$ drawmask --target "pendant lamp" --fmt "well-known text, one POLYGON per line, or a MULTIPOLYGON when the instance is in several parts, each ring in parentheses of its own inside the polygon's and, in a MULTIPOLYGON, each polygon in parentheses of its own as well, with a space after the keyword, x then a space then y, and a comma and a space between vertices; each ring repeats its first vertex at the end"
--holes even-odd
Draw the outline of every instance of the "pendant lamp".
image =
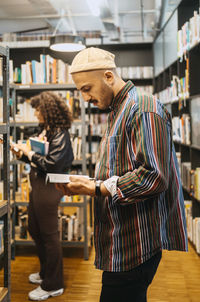
POLYGON ((50 49, 55 51, 66 52, 77 52, 85 48, 85 38, 80 36, 74 35, 67 35, 61 34, 63 35, 56 35, 51 37, 50 40, 50 49))

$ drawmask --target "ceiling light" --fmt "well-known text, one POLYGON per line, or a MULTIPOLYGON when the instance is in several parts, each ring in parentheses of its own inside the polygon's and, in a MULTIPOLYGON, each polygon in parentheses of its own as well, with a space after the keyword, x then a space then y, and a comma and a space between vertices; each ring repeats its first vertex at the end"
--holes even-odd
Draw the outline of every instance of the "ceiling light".
POLYGON ((50 39, 50 49, 55 51, 66 52, 77 52, 85 48, 86 46, 84 45, 85 41, 85 38, 79 36, 73 35, 55 35, 57 36, 52 36, 50 39))

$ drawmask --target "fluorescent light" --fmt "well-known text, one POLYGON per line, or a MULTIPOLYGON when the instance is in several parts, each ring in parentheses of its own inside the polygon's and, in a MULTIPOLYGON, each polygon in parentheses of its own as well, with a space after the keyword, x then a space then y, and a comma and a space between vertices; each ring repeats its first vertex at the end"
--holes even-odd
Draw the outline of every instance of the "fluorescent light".
POLYGON ((66 52, 77 52, 85 48, 86 47, 84 44, 85 40, 83 37, 70 35, 57 35, 59 36, 54 36, 50 38, 50 49, 51 49, 55 51, 66 52))

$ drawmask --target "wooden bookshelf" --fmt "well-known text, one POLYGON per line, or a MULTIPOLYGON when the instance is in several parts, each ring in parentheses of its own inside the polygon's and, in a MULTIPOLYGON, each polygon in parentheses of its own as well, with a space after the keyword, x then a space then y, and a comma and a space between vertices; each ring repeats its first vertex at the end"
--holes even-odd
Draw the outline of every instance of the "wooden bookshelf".
MULTIPOLYGON (((30 96, 45 90, 52 90, 56 91, 67 90, 74 91, 76 88, 74 84, 39 84, 25 85, 18 84, 14 85, 11 85, 14 93, 13 98, 14 99, 13 103, 16 104, 18 95, 30 97, 30 96)), ((88 126, 88 122, 85 121, 85 108, 84 103, 82 99, 80 99, 80 118, 73 121, 73 126, 81 129, 82 145, 82 150, 81 157, 73 161, 72 168, 77 166, 82 169, 82 174, 86 174, 86 169, 90 156, 86 152, 86 143, 85 126, 88 126)), ((88 243, 87 222, 87 209, 88 201, 86 197, 85 197, 83 202, 63 202, 59 205, 63 208, 65 207, 69 208, 70 207, 82 208, 83 220, 83 232, 84 242, 76 242, 74 246, 80 246, 84 248, 84 259, 87 260, 89 256, 88 243)), ((18 122, 13 118, 14 121, 10 123, 14 130, 13 139, 15 142, 16 138, 16 127, 27 127, 36 126, 39 124, 31 121, 25 122, 18 122)), ((31 240, 21 239, 15 236, 15 245, 32 245, 35 243, 31 240)), ((20 206, 24 207, 28 207, 28 202, 19 200, 17 196, 12 198, 15 200, 15 208, 20 206)), ((23 162, 18 160, 14 160, 10 163, 15 167, 23 162)), ((15 171, 14 183, 16 182, 16 173, 15 171)), ((15 221, 13 224, 13 228, 15 231, 15 221)))

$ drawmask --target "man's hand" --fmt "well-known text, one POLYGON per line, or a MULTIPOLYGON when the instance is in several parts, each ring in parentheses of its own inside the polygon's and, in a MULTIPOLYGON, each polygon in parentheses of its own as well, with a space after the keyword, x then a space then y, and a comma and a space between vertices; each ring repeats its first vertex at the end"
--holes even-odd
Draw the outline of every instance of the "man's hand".
POLYGON ((67 196, 76 195, 86 195, 95 196, 95 181, 87 179, 87 178, 79 176, 70 176, 70 182, 66 184, 61 183, 57 183, 56 186, 57 189, 62 191, 64 195, 69 195, 67 196))
MULTIPOLYGON (((56 187, 57 189, 62 191, 64 195, 69 195, 67 196, 76 195, 84 195, 95 196, 95 182, 94 180, 90 180, 84 177, 74 176, 70 176, 70 182, 66 184, 60 183, 56 184, 56 187)), ((110 194, 105 187, 103 183, 101 185, 101 190, 102 196, 109 196, 110 194)))

